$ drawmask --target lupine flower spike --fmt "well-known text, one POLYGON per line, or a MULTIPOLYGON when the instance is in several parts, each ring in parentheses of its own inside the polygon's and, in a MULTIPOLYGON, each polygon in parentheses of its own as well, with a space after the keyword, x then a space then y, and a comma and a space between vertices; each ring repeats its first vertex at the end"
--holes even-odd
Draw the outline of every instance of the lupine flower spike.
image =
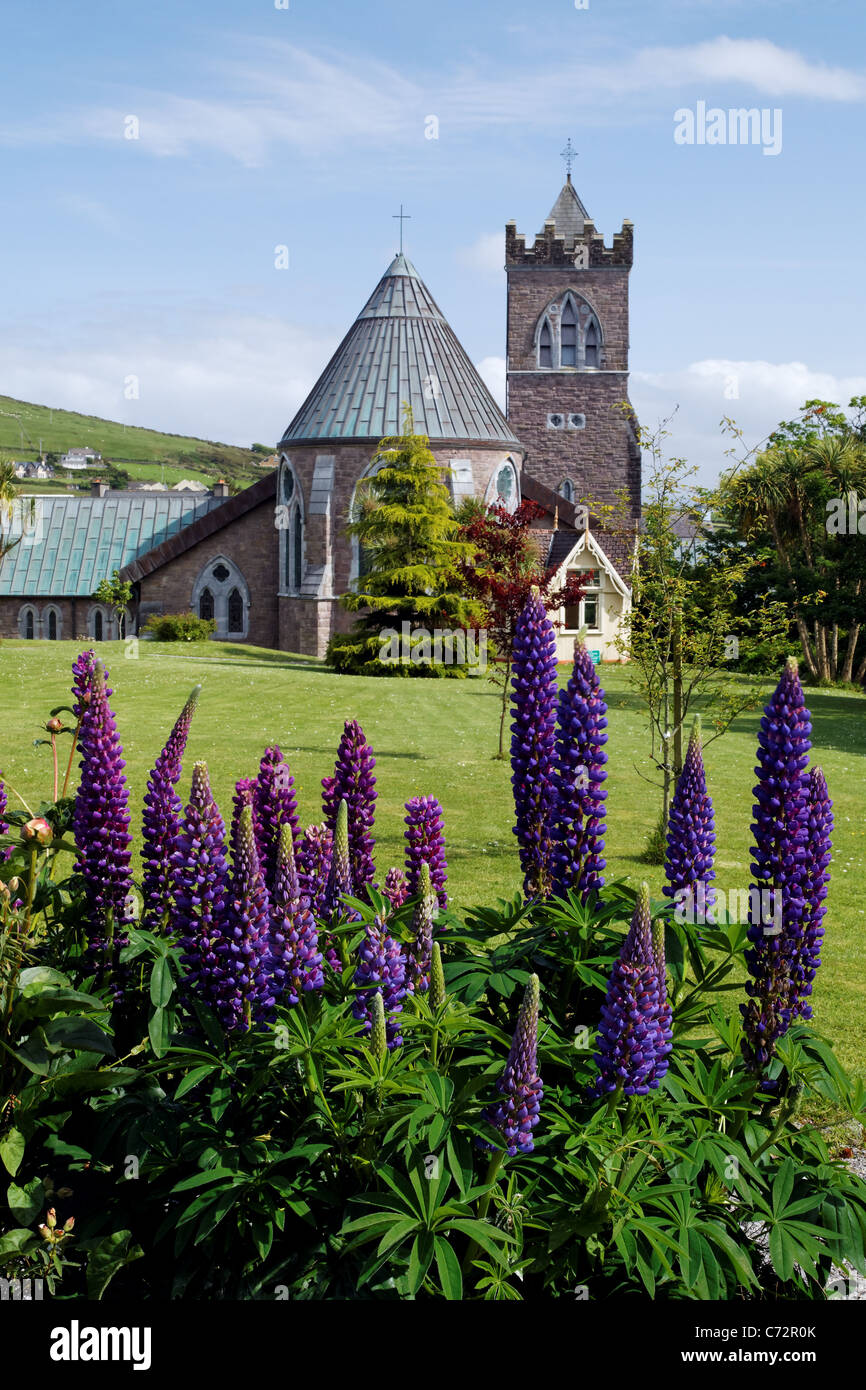
POLYGON ((834 819, 825 777, 820 768, 812 768, 808 780, 808 831, 806 895, 808 908, 801 948, 791 963, 791 983, 792 1017, 812 1018, 812 1009, 808 999, 812 992, 812 984, 820 963, 821 944, 824 936, 823 919, 826 912, 825 899, 830 878, 829 867, 832 857, 832 834, 834 819))
POLYGON ((538 1122, 543 1090, 537 1067, 538 1016, 539 1012, 539 978, 532 974, 526 987, 506 1066, 497 1086, 503 1100, 486 1110, 483 1116, 501 1133, 508 1154, 531 1153, 534 1148, 532 1131, 538 1122))
POLYGON ((761 721, 758 742, 758 783, 754 789, 752 870, 755 878, 750 897, 747 963, 751 978, 745 986, 749 999, 741 1008, 744 1019, 743 1055, 755 1076, 763 1077, 779 1038, 787 1031, 797 999, 792 997, 792 964, 801 958, 813 907, 808 896, 814 871, 810 865, 808 847, 810 812, 809 777, 806 771, 810 748, 811 717, 805 703, 795 658, 790 658, 761 721))
POLYGON ((604 857, 606 752, 602 749, 607 740, 607 707, 590 652, 581 640, 575 643, 573 672, 567 686, 559 695, 556 747, 556 843, 554 855, 555 893, 562 895, 570 889, 580 894, 583 903, 604 884, 604 857))
POLYGON ((386 1056, 388 1048, 386 1023, 383 996, 381 990, 376 990, 372 996, 370 1009, 371 1017, 371 1027, 369 1039, 370 1049, 374 1057, 381 1061, 386 1056))
POLYGON ((267 974, 269 949, 270 905, 259 862, 254 833, 252 806, 246 805, 241 809, 237 829, 237 843, 228 892, 225 935, 216 948, 222 968, 218 1009, 224 1029, 246 1031, 252 1023, 267 1021, 274 1001, 267 974))
POLYGON ((280 845, 281 826, 287 822, 291 827, 294 849, 298 848, 301 836, 294 780, 290 768, 277 745, 265 749, 253 793, 254 818, 257 847, 266 885, 271 892, 275 883, 280 845))
POLYGON ((275 995, 290 1005, 297 1005, 301 992, 321 988, 323 984, 322 957, 318 949, 316 922, 310 910, 308 898, 302 894, 294 857, 292 827, 288 820, 281 827, 274 889, 270 896, 271 916, 269 941, 271 969, 275 995))
MULTIPOLYGON (((2 779, 2 775, 0 775, 0 835, 10 835, 10 824, 5 820, 4 815, 8 805, 8 800, 5 786, 2 779)), ((12 852, 12 845, 4 846, 0 845, 0 862, 5 862, 10 856, 12 852)))
POLYGON ((428 864, 432 886, 437 895, 439 906, 444 909, 448 906, 447 883, 447 866, 444 849, 443 813, 439 801, 434 797, 414 797, 406 803, 405 831, 406 849, 405 862, 409 897, 416 897, 420 891, 420 873, 422 864, 428 864))
POLYGON ((182 949, 182 959, 187 968, 184 986, 215 1009, 222 997, 222 965, 218 949, 223 939, 228 885, 224 822, 211 793, 206 762, 200 761, 193 766, 190 795, 172 857, 172 881, 175 906, 169 927, 182 949))
POLYGON ((432 888, 429 866, 425 862, 420 869, 419 897, 413 913, 413 941, 408 960, 408 976, 413 993, 423 993, 429 989, 432 956, 434 920, 439 908, 436 895, 432 888))
POLYGON ((686 755, 670 806, 665 865, 666 882, 662 891, 677 903, 678 909, 686 913, 686 920, 702 923, 713 923, 712 910, 716 892, 711 885, 716 876, 713 868, 715 839, 713 806, 707 788, 702 751, 700 717, 695 717, 686 755))
POLYGON ((298 868, 302 891, 310 899, 310 909, 318 919, 324 916, 324 903, 330 871, 332 852, 332 833, 325 825, 311 825, 305 830, 298 853, 298 868))
POLYGON ((334 775, 323 779, 323 810, 325 822, 332 832, 336 831, 337 813, 341 801, 346 800, 348 807, 350 869, 356 897, 366 900, 366 885, 374 883, 375 871, 372 854, 374 847, 373 831, 376 799, 373 752, 357 720, 346 720, 339 746, 334 775))
POLYGON ((407 878, 401 867, 392 867, 387 872, 384 887, 384 895, 389 900, 394 911, 398 911, 406 901, 409 895, 407 878))
POLYGON ((445 1002, 446 994, 440 943, 434 940, 431 955, 431 967, 429 997, 430 1006, 436 1011, 445 1002))
POLYGON ((152 771, 145 797, 142 821, 143 861, 142 894, 143 898, 142 925, 149 930, 160 930, 167 919, 171 904, 171 855, 180 830, 182 801, 175 789, 182 772, 182 761, 190 725, 201 688, 198 684, 191 693, 152 771))
POLYGON ((364 1025, 363 1031, 366 1036, 371 1033, 373 1018, 372 1011, 373 997, 380 990, 386 1019, 387 1046, 390 1050, 401 1045, 403 1040, 399 1030, 399 1014, 402 1010, 402 1002, 406 995, 406 960, 399 945, 388 932, 385 914, 365 926, 365 938, 359 948, 359 963, 354 976, 354 982, 358 989, 353 1008, 353 1017, 364 1025))
MULTIPOLYGON (((326 889, 322 899, 322 917, 332 925, 339 922, 360 921, 360 914, 343 902, 344 895, 354 896, 354 887, 351 870, 348 825, 348 803, 343 799, 338 809, 326 889)), ((325 936, 324 941, 326 959, 336 971, 341 972, 342 967, 341 959, 333 937, 325 936)))
POLYGON ((90 949, 99 973, 111 963, 128 940, 125 930, 132 886, 129 792, 123 770, 125 765, 112 711, 109 706, 103 665, 97 661, 93 667, 88 702, 83 708, 79 744, 81 776, 73 816, 74 837, 78 850, 77 870, 83 877, 88 913, 87 929, 90 949))
POLYGON ((640 888, 630 928, 618 959, 614 962, 601 1015, 596 1060, 599 1074, 593 1094, 601 1095, 619 1090, 628 1096, 644 1094, 657 1087, 663 1073, 660 1069, 669 1049, 660 1000, 660 971, 653 948, 649 888, 645 882, 640 888))
POLYGON ((552 888, 556 793, 554 773, 557 699, 556 638, 537 586, 533 586, 530 597, 516 623, 513 651, 513 674, 511 762, 516 818, 514 829, 518 842, 525 894, 528 898, 549 897, 552 888))
POLYGON ((668 1059, 672 1048, 672 1008, 667 991, 665 944, 665 928, 663 919, 659 919, 652 923, 652 950, 658 978, 659 1003, 658 1024, 658 1045, 656 1055, 656 1063, 650 1084, 652 1088, 657 1085, 668 1071, 669 1063, 668 1059))

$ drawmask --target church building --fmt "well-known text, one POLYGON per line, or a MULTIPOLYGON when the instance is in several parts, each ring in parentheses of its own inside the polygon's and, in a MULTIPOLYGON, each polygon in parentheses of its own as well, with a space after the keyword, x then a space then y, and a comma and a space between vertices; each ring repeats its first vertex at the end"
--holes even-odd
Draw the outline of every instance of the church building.
POLYGON ((348 630, 354 620, 338 600, 358 580, 358 546, 346 533, 358 486, 369 475, 380 440, 401 433, 404 402, 410 403, 417 432, 426 434, 456 504, 469 495, 514 508, 524 496, 543 509, 534 534, 543 564, 586 573, 582 603, 559 614, 560 657, 569 657, 576 629, 584 625, 599 660, 617 660, 616 632, 630 601, 631 550, 622 523, 607 535, 593 510, 624 499, 629 524, 638 525, 640 457, 633 414, 628 406, 628 276, 632 261, 632 225, 627 221, 607 248, 572 185, 570 172, 542 230, 529 247, 512 222, 506 225, 507 319, 507 406, 503 415, 415 267, 402 251, 396 255, 282 436, 275 469, 236 495, 175 502, 160 524, 156 502, 112 492, 90 498, 63 497, 63 531, 54 522, 16 558, 14 549, 0 565, 0 635, 69 636, 85 621, 90 637, 110 636, 109 619, 90 600, 94 587, 116 567, 133 586, 132 623, 139 632, 151 614, 190 610, 216 621, 215 637, 322 657, 332 633, 348 630), (58 566, 58 545, 65 539, 65 563, 58 566))

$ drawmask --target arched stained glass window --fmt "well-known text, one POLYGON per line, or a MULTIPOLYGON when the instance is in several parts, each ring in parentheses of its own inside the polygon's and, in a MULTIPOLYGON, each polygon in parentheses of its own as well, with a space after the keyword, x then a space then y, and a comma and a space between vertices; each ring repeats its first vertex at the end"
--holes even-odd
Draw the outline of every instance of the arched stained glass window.
POLYGON ((599 367, 599 344, 598 329, 594 319, 589 322, 586 332, 585 345, 585 367, 599 367))
POLYGON ((562 367, 577 366, 577 333, 578 329, 577 316, 573 303, 569 298, 562 313, 561 324, 561 363, 562 367))
POLYGON ((49 611, 48 620, 48 638, 53 641, 57 640, 57 612, 53 609, 49 611))
POLYGON ((208 588, 202 590, 199 599, 199 618, 206 620, 212 620, 214 617, 214 599, 212 591, 208 588))
POLYGON ((97 641, 102 641, 104 627, 102 611, 97 609, 94 615, 94 639, 97 641))
POLYGON ((35 635, 35 631, 34 614, 32 609, 28 609, 25 618, 25 638, 29 640, 33 640, 35 635))
POLYGON ((549 368, 553 366, 552 351, 552 335, 549 322, 545 320, 539 336, 539 366, 549 368))
POLYGON ((303 522, 300 509, 298 506, 294 512, 292 535, 292 559, 293 563, 292 586, 296 592, 300 592, 303 575, 303 522))
POLYGON ((227 630, 229 634, 243 633, 243 599, 239 589, 233 588, 228 595, 227 614, 227 630))

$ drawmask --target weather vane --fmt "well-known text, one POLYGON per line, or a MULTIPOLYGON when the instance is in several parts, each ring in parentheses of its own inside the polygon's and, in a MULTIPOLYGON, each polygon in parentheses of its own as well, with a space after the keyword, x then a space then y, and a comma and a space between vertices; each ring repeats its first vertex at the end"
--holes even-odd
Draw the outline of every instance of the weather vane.
POLYGON ((398 213, 391 216, 395 219, 399 219, 400 223, 400 252, 402 255, 403 249, 403 222, 406 220, 411 220, 411 215, 405 214, 404 215, 402 203, 401 202, 399 215, 398 213))
POLYGON ((567 175, 570 181, 573 160, 577 157, 577 152, 572 145, 570 136, 567 141, 566 146, 561 153, 561 157, 566 161, 567 175))

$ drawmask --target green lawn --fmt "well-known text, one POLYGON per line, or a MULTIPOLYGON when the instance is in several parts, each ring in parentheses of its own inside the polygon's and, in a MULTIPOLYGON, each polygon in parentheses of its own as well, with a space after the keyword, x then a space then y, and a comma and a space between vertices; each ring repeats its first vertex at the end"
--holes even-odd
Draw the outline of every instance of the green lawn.
MULTIPOLYGON (((105 643, 100 651, 108 666, 137 818, 150 767, 193 683, 204 687, 188 746, 184 794, 193 758, 207 759, 218 800, 228 816, 233 780, 254 773, 264 745, 278 741, 294 769, 304 821, 320 819, 320 778, 330 772, 345 717, 358 717, 376 751, 379 794, 377 832, 379 871, 402 859, 403 803, 415 794, 435 794, 444 806, 451 891, 458 907, 511 895, 519 886, 508 764, 492 760, 497 734, 497 691, 486 681, 371 680, 332 675, 320 663, 279 653, 218 643, 179 651, 176 645, 140 643, 138 660, 124 659, 122 644, 105 643)), ((866 876, 866 698, 831 691, 806 692, 813 719, 814 760, 825 768, 836 815, 835 855, 829 901, 825 955, 814 998, 816 1021, 834 1040, 842 1060, 866 1076, 863 1020, 866 997, 866 876)), ((11 642, 0 645, 0 763, 6 780, 29 800, 50 794, 48 750, 31 747, 50 708, 65 701, 76 644, 11 642)), ((639 774, 648 771, 644 720, 623 668, 604 667, 602 676, 609 698, 607 873, 635 881, 646 876, 658 894, 662 870, 646 870, 637 859, 657 810, 657 795, 639 774)), ((751 809, 758 711, 740 718, 730 732, 707 748, 706 763, 716 813, 719 887, 748 889, 751 809)))

